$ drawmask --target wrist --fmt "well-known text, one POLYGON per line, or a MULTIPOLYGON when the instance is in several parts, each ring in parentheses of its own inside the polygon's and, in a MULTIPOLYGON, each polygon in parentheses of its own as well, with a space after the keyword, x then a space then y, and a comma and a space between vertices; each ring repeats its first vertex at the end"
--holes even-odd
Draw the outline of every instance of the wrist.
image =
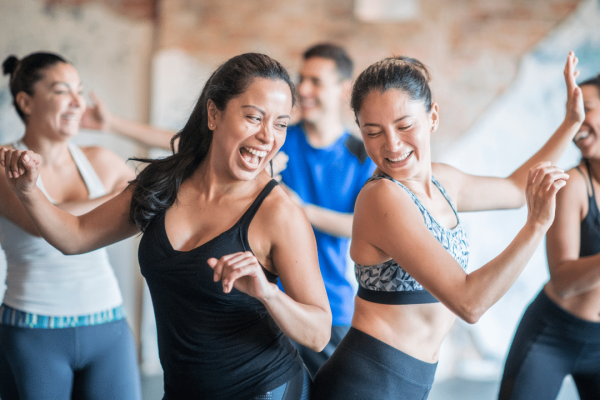
POLYGON ((263 295, 259 299, 265 306, 270 303, 271 303, 276 300, 281 292, 276 284, 269 282, 268 284, 268 288, 263 295))
POLYGON ((533 237, 543 237, 551 225, 553 221, 543 223, 541 222, 532 220, 528 218, 528 219, 523 229, 527 234, 533 237))
POLYGON ((569 115, 566 115, 561 125, 561 128, 573 135, 575 135, 579 129, 583 121, 581 121, 577 118, 570 117, 569 115))

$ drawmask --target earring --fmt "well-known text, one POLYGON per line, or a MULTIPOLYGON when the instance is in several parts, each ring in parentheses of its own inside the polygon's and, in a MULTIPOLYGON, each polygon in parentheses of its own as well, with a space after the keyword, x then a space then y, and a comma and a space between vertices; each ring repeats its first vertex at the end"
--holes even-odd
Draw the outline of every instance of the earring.
POLYGON ((213 127, 213 124, 210 124, 211 127, 213 127))

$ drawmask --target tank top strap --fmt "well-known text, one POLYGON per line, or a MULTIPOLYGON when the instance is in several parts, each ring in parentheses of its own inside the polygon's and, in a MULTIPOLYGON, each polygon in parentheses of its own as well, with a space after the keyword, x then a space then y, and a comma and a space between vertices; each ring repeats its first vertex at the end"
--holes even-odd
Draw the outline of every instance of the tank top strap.
POLYGON ((89 198, 91 199, 103 196, 107 194, 106 188, 102 182, 86 156, 80 148, 73 143, 69 142, 68 147, 72 157, 87 187, 89 194, 89 198))
POLYGON ((588 159, 584 159, 585 164, 588 172, 589 184, 591 188, 592 196, 591 196, 594 200, 595 198, 595 192, 593 184, 592 174, 590 165, 588 159))
POLYGON ((270 193, 274 187, 278 185, 278 180, 272 179, 262 190, 251 205, 240 219, 238 223, 242 226, 245 232, 245 237, 247 237, 247 231, 251 221, 261 205, 264 200, 270 193))

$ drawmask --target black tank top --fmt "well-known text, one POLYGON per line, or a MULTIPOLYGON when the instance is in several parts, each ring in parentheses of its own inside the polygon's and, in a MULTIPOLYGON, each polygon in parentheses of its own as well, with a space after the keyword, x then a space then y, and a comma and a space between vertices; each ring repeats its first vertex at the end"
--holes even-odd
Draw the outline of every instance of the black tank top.
MULTIPOLYGON (((595 192, 592 180, 591 168, 587 159, 584 159, 587 168, 589 177, 589 184, 591 188, 591 197, 588 193, 588 212, 580 226, 580 257, 594 255, 600 253, 600 212, 595 197, 595 192)), ((577 167, 580 173, 585 177, 581 170, 577 167)))
MULTIPOLYGON (((154 220, 148 227, 141 240, 138 254, 141 271, 149 286, 156 318, 160 361, 164 371, 165 399, 247 399, 276 388, 291 379, 302 367, 302 362, 288 338, 281 331, 262 304, 258 300, 235 289, 228 294, 223 293, 222 282, 213 282, 213 270, 207 265, 207 258, 218 257, 237 252, 251 251, 248 239, 248 228, 256 212, 264 199, 278 183, 273 179, 265 187, 245 213, 234 226, 206 243, 190 251, 177 251, 173 249, 166 234, 164 214, 154 220)), ((268 281, 275 283, 278 277, 263 268, 268 281)))

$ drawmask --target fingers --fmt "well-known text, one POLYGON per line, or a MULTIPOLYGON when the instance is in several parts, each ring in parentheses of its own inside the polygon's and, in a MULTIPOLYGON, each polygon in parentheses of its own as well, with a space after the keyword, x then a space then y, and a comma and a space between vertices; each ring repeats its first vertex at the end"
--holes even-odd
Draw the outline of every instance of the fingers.
POLYGON ((215 271, 214 278, 215 283, 216 282, 221 279, 223 286, 224 293, 230 293, 236 280, 244 276, 255 275, 260 265, 252 252, 244 252, 242 253, 236 253, 225 256, 218 260, 216 258, 212 258, 207 261, 210 267, 215 271))

